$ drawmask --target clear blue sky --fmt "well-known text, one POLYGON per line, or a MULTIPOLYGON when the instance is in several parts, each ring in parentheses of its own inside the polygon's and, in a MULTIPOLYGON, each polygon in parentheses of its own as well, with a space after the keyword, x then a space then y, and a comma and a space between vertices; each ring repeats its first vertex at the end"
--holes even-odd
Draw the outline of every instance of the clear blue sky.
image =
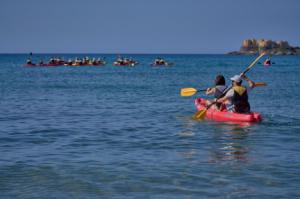
POLYGON ((239 48, 243 39, 250 38, 267 38, 277 40, 281 39, 288 40, 291 45, 300 46, 300 1, 296 0, 80 0, 0 0, 0 53, 27 53, 31 51, 38 53, 117 53, 225 53, 239 48))

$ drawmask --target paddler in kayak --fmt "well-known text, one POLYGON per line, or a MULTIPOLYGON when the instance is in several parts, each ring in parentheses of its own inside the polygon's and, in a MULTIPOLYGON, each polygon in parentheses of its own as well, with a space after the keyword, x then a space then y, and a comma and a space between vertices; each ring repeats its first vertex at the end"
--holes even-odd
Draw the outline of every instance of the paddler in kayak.
POLYGON ((250 113, 250 105, 248 99, 248 91, 255 87, 255 83, 243 74, 241 75, 236 75, 231 78, 232 82, 232 88, 228 91, 224 97, 214 100, 218 103, 225 103, 227 107, 227 110, 230 111, 238 113, 250 113), (247 88, 243 86, 242 85, 242 79, 243 79, 248 82, 249 87, 247 88))
POLYGON ((104 64, 104 60, 103 62, 101 58, 97 58, 99 59, 95 60, 94 64, 95 62, 95 66, 97 64, 101 65, 99 64, 104 64))
POLYGON ((28 65, 32 65, 33 64, 31 58, 28 58, 26 62, 28 65))
MULTIPOLYGON (((206 93, 206 95, 211 95, 213 94, 215 99, 220 98, 222 94, 227 88, 225 81, 225 79, 223 75, 217 75, 215 79, 215 86, 212 88, 207 88, 206 93)), ((220 106, 223 104, 221 103, 216 103, 212 108, 220 110, 221 109, 225 107, 220 106)), ((208 105, 212 103, 211 101, 207 100, 206 103, 208 105)))
POLYGON ((52 56, 48 62, 50 64, 54 64, 54 58, 52 56))
POLYGON ((72 59, 69 59, 65 65, 67 65, 71 66, 73 63, 72 59))
POLYGON ((157 65, 164 65, 165 63, 165 61, 161 58, 159 57, 155 59, 154 64, 157 65))
POLYGON ((265 60, 264 63, 265 66, 270 66, 271 64, 271 59, 269 58, 265 60))

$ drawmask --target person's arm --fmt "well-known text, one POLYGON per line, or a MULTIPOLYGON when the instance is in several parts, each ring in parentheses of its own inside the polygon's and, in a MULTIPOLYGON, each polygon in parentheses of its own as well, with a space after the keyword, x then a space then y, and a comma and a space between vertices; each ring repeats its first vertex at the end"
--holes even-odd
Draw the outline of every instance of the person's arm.
POLYGON ((241 77, 245 80, 246 80, 250 88, 254 88, 255 86, 255 82, 254 82, 245 75, 243 74, 241 77))
POLYGON ((229 100, 233 97, 234 93, 233 89, 231 88, 226 94, 224 97, 214 100, 217 102, 215 103, 227 103, 228 101, 229 100))
POLYGON ((228 97, 226 95, 223 97, 215 100, 216 103, 223 103, 227 101, 228 99, 228 97))
POLYGON ((206 95, 210 95, 214 93, 215 93, 215 88, 207 88, 206 93, 206 95))

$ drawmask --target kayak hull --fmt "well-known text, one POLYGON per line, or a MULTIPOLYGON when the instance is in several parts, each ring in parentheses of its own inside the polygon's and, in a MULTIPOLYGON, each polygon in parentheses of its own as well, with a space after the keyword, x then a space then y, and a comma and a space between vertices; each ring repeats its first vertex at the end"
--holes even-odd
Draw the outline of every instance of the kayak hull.
POLYGON ((68 64, 64 64, 64 66, 104 66, 105 64, 106 63, 101 63, 99 64, 70 64, 72 65, 68 64))
POLYGON ((150 65, 155 67, 156 65, 156 67, 163 66, 170 66, 174 64, 172 63, 166 63, 168 62, 162 64, 152 63, 150 65))
MULTIPOLYGON (((231 112, 227 111, 226 109, 221 111, 220 110, 216 110, 211 108, 212 109, 208 109, 206 113, 206 118, 209 119, 217 121, 228 122, 245 122, 249 123, 260 122, 262 119, 261 114, 257 112, 252 112, 248 114, 243 114, 231 112)), ((205 108, 205 99, 199 98, 195 100, 195 105, 198 111, 206 109, 205 108)))
POLYGON ((61 66, 64 64, 25 64, 26 67, 48 67, 57 66, 61 66))
POLYGON ((117 62, 114 62, 113 65, 116 66, 134 66, 138 64, 136 63, 126 63, 122 64, 117 62))

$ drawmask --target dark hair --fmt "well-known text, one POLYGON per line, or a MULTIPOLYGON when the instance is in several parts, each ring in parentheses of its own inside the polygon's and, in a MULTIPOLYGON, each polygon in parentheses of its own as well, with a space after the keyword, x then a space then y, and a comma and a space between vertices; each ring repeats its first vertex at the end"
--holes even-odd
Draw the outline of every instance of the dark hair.
POLYGON ((215 80, 215 84, 216 86, 221 85, 225 85, 225 79, 223 75, 219 75, 217 76, 216 76, 215 80))

